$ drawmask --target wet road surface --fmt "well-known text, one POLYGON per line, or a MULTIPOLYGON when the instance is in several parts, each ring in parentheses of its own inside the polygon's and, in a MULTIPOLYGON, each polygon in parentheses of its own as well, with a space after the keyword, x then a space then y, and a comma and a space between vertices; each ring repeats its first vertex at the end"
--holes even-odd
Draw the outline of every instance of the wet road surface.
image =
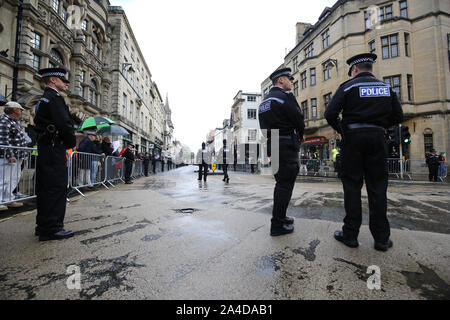
MULTIPOLYGON (((86 198, 76 197, 67 208, 65 227, 76 231, 76 237, 62 241, 39 242, 33 234, 35 217, 33 212, 0 222, 0 299, 387 299, 450 299, 449 188, 445 185, 392 184, 389 189, 389 210, 394 247, 386 253, 376 252, 367 226, 362 227, 357 250, 348 248, 333 240, 332 233, 341 227, 343 215, 342 187, 338 181, 300 180, 296 184, 288 215, 296 217, 294 234, 280 237, 269 237, 274 179, 270 176, 230 173, 230 184, 224 184, 220 175, 209 176, 207 182, 197 181, 193 166, 177 170, 139 179, 132 185, 120 185, 112 189, 88 193, 86 198), (366 286, 369 279, 368 267, 376 265, 381 269, 381 290, 371 290, 366 286), (67 285, 71 273, 67 271, 70 266, 77 266, 81 273, 81 289, 70 289, 67 285)), ((363 203, 367 224, 367 199, 363 203)))
MULTIPOLYGON (((212 175, 208 176, 207 182, 197 180, 193 167, 186 167, 160 177, 156 176, 147 180, 143 188, 156 191, 173 198, 194 203, 202 203, 213 206, 249 211, 272 215, 274 179, 270 176, 264 176, 231 172, 229 184, 222 182, 222 175, 212 175)), ((417 185, 405 183, 391 182, 388 191, 388 215, 392 228, 443 233, 450 234, 450 185, 441 183, 435 184, 422 183, 417 185)), ((288 211, 288 215, 299 218, 315 219, 338 222, 342 222, 345 215, 342 185, 340 181, 336 179, 307 178, 299 177, 297 181, 288 211)), ((368 218, 369 214, 367 193, 364 186, 362 192, 363 218, 363 224, 368 226, 368 218)))

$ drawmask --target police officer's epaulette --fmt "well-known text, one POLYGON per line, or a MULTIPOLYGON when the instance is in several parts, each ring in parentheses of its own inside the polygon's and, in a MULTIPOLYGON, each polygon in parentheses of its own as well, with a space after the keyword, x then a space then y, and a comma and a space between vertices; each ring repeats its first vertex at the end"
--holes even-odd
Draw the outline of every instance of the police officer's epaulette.
POLYGON ((46 102, 44 103, 49 103, 50 101, 50 100, 44 97, 41 97, 39 101, 46 102))

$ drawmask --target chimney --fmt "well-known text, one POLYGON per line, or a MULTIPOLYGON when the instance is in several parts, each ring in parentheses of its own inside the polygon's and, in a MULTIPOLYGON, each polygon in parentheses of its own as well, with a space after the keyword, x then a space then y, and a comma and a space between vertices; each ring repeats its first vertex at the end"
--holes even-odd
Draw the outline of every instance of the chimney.
POLYGON ((302 41, 304 37, 303 33, 304 33, 307 28, 311 26, 312 25, 308 23, 304 23, 298 22, 296 25, 296 45, 302 41))

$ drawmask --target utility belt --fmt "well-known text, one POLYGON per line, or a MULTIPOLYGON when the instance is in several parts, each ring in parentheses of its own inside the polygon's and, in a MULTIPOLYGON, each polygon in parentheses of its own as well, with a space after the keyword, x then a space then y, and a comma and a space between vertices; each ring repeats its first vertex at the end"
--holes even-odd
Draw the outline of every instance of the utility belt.
POLYGON ((287 141, 290 140, 296 149, 299 149, 300 145, 300 141, 298 141, 299 139, 298 134, 294 132, 293 132, 289 135, 279 135, 280 143, 283 141, 287 141))
POLYGON ((361 129, 379 129, 383 131, 384 133, 385 129, 382 127, 377 125, 364 123, 353 123, 346 125, 346 126, 348 130, 361 129))
POLYGON ((50 124, 45 127, 45 129, 38 132, 38 140, 43 141, 45 142, 43 143, 48 143, 53 145, 62 145, 63 143, 62 139, 59 137, 59 133, 57 129, 53 124, 50 124))

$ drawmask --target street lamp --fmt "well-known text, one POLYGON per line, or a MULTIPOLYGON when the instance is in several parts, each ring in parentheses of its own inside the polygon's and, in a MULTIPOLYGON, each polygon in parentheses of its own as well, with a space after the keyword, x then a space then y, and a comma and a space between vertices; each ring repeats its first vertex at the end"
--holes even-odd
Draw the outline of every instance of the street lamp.
POLYGON ((336 71, 338 72, 338 61, 335 59, 329 59, 326 63, 325 61, 325 65, 324 65, 326 69, 331 69, 333 66, 336 67, 336 71))
POLYGON ((132 66, 132 63, 122 63, 122 73, 125 73, 127 71, 131 72, 135 72, 135 71, 132 66))

